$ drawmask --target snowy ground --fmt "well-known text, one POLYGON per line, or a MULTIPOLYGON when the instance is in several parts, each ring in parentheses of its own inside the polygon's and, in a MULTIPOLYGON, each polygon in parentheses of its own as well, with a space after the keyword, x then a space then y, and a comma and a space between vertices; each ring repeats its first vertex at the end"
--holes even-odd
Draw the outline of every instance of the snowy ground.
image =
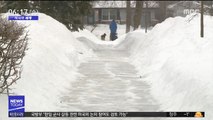
MULTIPOLYGON (((104 40, 109 41, 110 41, 110 37, 108 36, 110 36, 110 32, 109 25, 107 24, 97 24, 97 25, 93 31, 92 32, 97 38, 101 39, 101 35, 105 33, 106 33, 106 39, 104 40)), ((125 34, 125 29, 126 25, 123 24, 123 25, 118 24, 117 26, 117 30, 118 36, 121 36, 125 34)), ((86 26, 86 29, 91 31, 94 27, 88 26, 86 26)), ((132 28, 131 29, 132 31, 132 28)))
MULTIPOLYGON (((42 13, 40 22, 31 23, 31 39, 30 49, 23 63, 24 69, 21 80, 14 86, 13 93, 26 95, 26 111, 82 111, 144 111, 206 111, 206 116, 205 120, 209 120, 213 119, 212 112, 213 114, 213 81, 213 37, 212 33, 213 29, 213 18, 205 15, 205 38, 199 38, 199 15, 189 21, 190 16, 185 18, 179 17, 173 18, 169 18, 162 23, 155 26, 155 27, 145 35, 144 30, 138 30, 125 34, 125 27, 120 26, 118 40, 112 42, 108 41, 101 41, 98 36, 108 31, 108 25, 101 25, 91 33, 87 30, 71 33, 61 24, 42 13)), ((4 95, 0 95, 0 102, 3 108, 0 109, 0 120, 7 120, 7 97, 4 95)), ((192 119, 185 119, 181 118, 181 120, 194 120, 192 119)), ((120 118, 119 120, 125 120, 127 118, 120 118)), ((142 120, 141 117, 136 120, 142 120)), ((161 118, 156 118, 154 120, 158 120, 161 118)), ((150 119, 146 117, 144 120, 150 119)))
MULTIPOLYGON (((62 103, 61 108, 62 111, 70 110, 81 111, 160 111, 158 102, 154 99, 150 93, 150 86, 145 81, 141 81, 142 78, 138 75, 135 66, 131 65, 128 60, 129 59, 129 55, 127 51, 119 50, 99 50, 94 52, 99 56, 96 58, 93 57, 89 58, 87 62, 83 62, 78 68, 78 72, 83 74, 77 78, 75 82, 72 83, 65 93, 62 93, 61 98, 62 103)), ((141 118, 140 118, 140 120, 146 120, 141 118)), ((155 120, 161 120, 159 119, 152 119, 155 120)))
MULTIPOLYGON (((192 17, 194 15, 190 15, 185 18, 179 17, 173 18, 169 18, 162 23, 155 26, 148 34, 144 34, 144 30, 139 30, 135 31, 123 36, 116 41, 109 43, 103 43, 108 46, 104 48, 110 49, 110 48, 122 50, 128 50, 130 53, 130 63, 135 65, 138 71, 138 74, 142 76, 142 81, 148 82, 151 87, 151 93, 157 100, 160 104, 161 109, 167 111, 206 111, 206 120, 212 119, 213 117, 211 113, 213 112, 213 95, 212 91, 213 81, 212 83, 213 75, 213 43, 212 41, 213 37, 212 33, 213 23, 213 18, 209 16, 205 16, 205 38, 200 38, 199 20, 199 15, 192 17)), ((95 44, 88 44, 92 47, 96 46, 100 50, 103 46, 100 47, 100 42, 94 41, 95 44), (98 47, 96 44, 98 43, 98 47)), ((101 34, 98 31, 97 34, 101 34)))
MULTIPOLYGON (((65 26, 49 16, 43 14, 39 14, 39 21, 26 21, 28 22, 20 21, 19 24, 31 25, 28 27, 30 40, 28 48, 29 48, 23 61, 23 67, 22 78, 12 87, 12 91, 13 95, 24 95, 26 103, 25 108, 26 111, 48 111, 50 110, 57 111, 57 107, 60 103, 60 98, 57 96, 61 94, 59 93, 68 87, 70 82, 75 80, 77 73, 75 68, 89 56, 94 56, 93 52, 85 47, 82 43, 75 39, 75 38, 72 34, 65 26)), ((7 99, 7 95, 0 95, 0 107, 1 105, 0 114, 0 120, 8 120, 7 114, 8 108, 7 99)))
MULTIPOLYGON (((130 48, 132 63, 136 66, 139 73, 144 77, 143 81, 144 80, 150 83, 152 87, 152 93, 155 97, 160 103, 163 110, 170 111, 206 111, 206 120, 209 120, 213 118, 212 114, 213 112, 213 81, 213 40, 212 42, 213 37, 212 33, 213 29, 213 18, 209 16, 205 16, 205 38, 199 38, 200 32, 199 24, 200 20, 199 16, 194 17, 190 22, 191 16, 187 16, 186 18, 179 17, 173 18, 169 18, 162 23, 155 26, 152 31, 145 35, 141 32, 137 31, 129 34, 127 41, 134 41, 130 48)), ((125 45, 129 47, 129 44, 125 45)))

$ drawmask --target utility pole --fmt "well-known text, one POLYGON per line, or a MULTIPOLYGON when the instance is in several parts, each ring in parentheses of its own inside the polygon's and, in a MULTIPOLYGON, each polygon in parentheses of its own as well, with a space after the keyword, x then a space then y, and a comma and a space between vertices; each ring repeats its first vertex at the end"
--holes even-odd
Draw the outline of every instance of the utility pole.
POLYGON ((213 1, 211 1, 211 4, 210 15, 213 16, 213 1))
POLYGON ((126 32, 127 34, 130 30, 131 18, 132 15, 131 14, 131 8, 130 4, 131 4, 129 0, 127 0, 126 3, 126 15, 127 13, 126 18, 126 32))
POLYGON ((136 1, 136 4, 134 18, 134 30, 135 30, 140 26, 141 22, 142 9, 143 5, 143 1, 136 1))
POLYGON ((204 12, 203 5, 203 1, 201 1, 201 11, 200 9, 201 13, 201 15, 200 19, 201 17, 200 22, 200 34, 203 39, 204 35, 204 23, 203 16, 204 12))
POLYGON ((144 12, 145 14, 145 33, 147 33, 147 19, 148 9, 147 11, 148 7, 148 1, 145 2, 146 7, 146 11, 144 12))

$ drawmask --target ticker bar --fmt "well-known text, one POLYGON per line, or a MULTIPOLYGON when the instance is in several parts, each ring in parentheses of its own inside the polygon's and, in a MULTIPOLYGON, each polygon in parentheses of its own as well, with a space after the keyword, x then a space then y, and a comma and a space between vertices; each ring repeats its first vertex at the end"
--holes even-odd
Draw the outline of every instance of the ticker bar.
MULTIPOLYGON (((23 118, 24 117, 205 117, 205 112, 24 112, 23 118)), ((16 115, 15 114, 11 114, 12 116, 8 115, 10 116, 8 117, 17 117, 12 115, 16 115)))

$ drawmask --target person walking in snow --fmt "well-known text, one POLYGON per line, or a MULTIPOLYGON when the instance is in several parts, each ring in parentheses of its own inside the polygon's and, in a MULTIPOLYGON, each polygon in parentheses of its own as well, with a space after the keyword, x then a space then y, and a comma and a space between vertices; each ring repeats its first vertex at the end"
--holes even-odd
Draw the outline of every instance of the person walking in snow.
POLYGON ((116 39, 117 39, 117 32, 116 34, 117 29, 117 25, 114 19, 113 19, 110 24, 109 26, 111 34, 110 32, 110 40, 113 41, 116 39))

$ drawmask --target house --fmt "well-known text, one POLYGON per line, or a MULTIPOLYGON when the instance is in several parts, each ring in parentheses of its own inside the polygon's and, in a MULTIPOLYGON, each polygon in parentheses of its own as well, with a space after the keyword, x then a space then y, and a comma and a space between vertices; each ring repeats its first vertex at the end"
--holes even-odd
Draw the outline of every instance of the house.
MULTIPOLYGON (((170 17, 180 16, 184 17, 188 15, 188 14, 195 13, 199 13, 200 11, 201 6, 200 2, 194 1, 181 1, 174 4, 170 4, 172 5, 167 6, 167 16, 170 17)), ((206 5, 204 5, 204 10, 207 15, 210 11, 211 7, 210 7, 206 5)))
MULTIPOLYGON (((100 24, 100 23, 104 24, 104 23, 108 24, 113 19, 115 19, 118 23, 123 24, 127 23, 126 22, 126 1, 98 1, 93 3, 93 10, 91 15, 86 16, 84 21, 88 24, 100 24)), ((146 5, 143 1, 143 6, 141 18, 141 26, 143 27, 145 26, 145 22, 147 22, 147 26, 152 26, 158 23, 158 19, 156 16, 157 13, 159 9, 159 4, 156 2, 152 1, 148 1, 146 5)), ((136 3, 135 1, 131 1, 131 16, 132 26, 133 24, 133 18, 135 11, 135 7, 136 3)))

